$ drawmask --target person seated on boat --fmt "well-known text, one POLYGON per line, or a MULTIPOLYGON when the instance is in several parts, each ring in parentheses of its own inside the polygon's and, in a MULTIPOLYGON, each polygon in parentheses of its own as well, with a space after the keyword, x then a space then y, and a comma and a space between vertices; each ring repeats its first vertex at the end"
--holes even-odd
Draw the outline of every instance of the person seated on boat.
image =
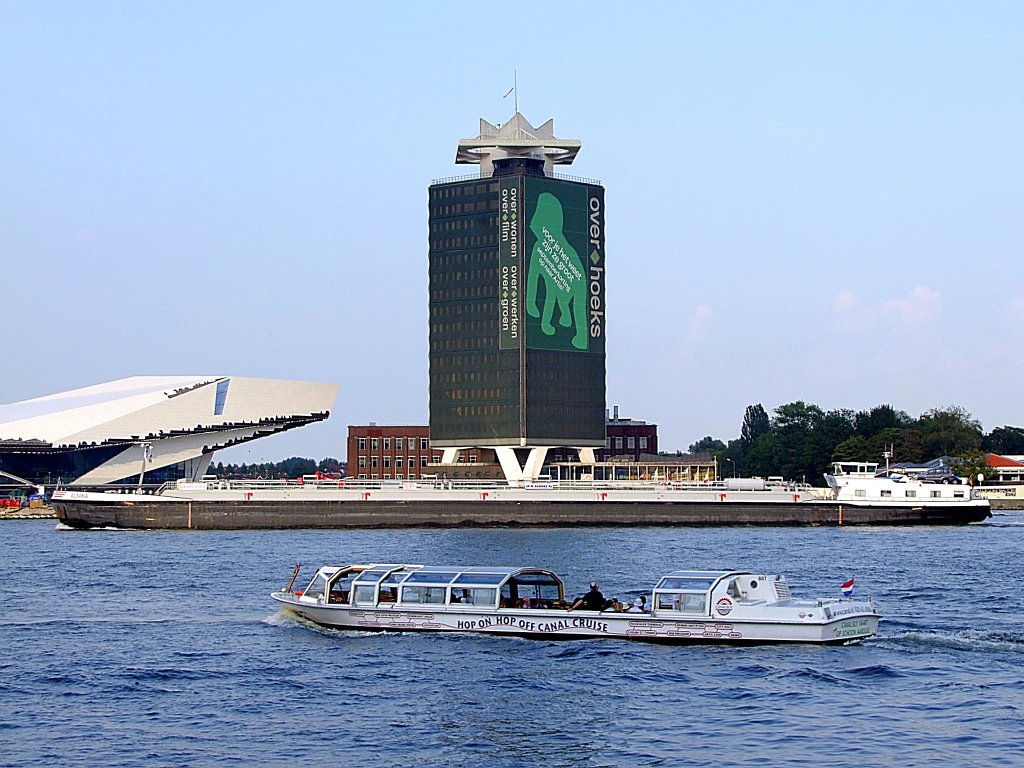
POLYGON ((531 599, 528 597, 524 597, 520 602, 520 608, 528 609, 532 607, 531 603, 531 599))
POLYGON ((589 591, 584 595, 576 600, 567 610, 570 612, 581 606, 586 610, 599 611, 603 610, 606 604, 606 600, 600 591, 599 586, 596 582, 591 582, 589 591))
POLYGON ((647 613, 646 602, 646 597, 642 595, 635 599, 633 605, 627 611, 631 613, 647 613))

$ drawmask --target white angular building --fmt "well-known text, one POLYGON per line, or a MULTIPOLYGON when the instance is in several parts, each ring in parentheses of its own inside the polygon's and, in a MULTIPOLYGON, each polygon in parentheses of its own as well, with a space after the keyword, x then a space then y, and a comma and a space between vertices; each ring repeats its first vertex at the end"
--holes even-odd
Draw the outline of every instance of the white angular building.
POLYGON ((214 375, 208 376, 138 376, 0 406, 0 472, 37 483, 92 484, 138 481, 141 472, 147 483, 183 478, 198 479, 206 472, 216 450, 326 419, 338 394, 338 384, 214 375))

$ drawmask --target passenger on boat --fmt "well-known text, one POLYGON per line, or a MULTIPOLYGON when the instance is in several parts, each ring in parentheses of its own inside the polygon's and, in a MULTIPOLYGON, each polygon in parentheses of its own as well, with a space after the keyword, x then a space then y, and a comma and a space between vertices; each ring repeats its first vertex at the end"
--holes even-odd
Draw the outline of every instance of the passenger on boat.
POLYGON ((596 582, 591 582, 589 591, 584 595, 576 600, 568 610, 570 612, 577 608, 582 606, 585 610, 602 611, 606 606, 606 601, 603 595, 600 591, 599 586, 596 582))
POLYGON ((634 603, 627 611, 631 613, 647 613, 646 604, 646 597, 642 595, 635 599, 634 603))

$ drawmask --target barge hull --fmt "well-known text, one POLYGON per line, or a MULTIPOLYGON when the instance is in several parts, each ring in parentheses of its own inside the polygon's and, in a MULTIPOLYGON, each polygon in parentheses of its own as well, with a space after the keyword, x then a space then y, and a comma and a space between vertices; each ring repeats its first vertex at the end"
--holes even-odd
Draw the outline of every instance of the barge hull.
POLYGON ((712 502, 690 501, 671 502, 513 501, 361 501, 319 500, 229 501, 225 500, 115 502, 53 501, 60 522, 75 528, 109 527, 147 529, 241 530, 246 529, 357 529, 448 527, 717 526, 945 525, 981 522, 991 515, 988 505, 859 506, 836 502, 712 502))

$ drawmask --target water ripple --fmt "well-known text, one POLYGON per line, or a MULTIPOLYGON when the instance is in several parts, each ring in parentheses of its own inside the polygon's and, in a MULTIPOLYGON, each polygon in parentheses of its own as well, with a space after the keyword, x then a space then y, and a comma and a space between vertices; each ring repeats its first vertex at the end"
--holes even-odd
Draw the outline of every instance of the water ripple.
POLYGON ((5 528, 5 557, 0 560, 0 701, 0 761, 6 766, 229 766, 351 763, 424 768, 674 766, 1019 765, 1018 736, 1024 711, 1024 643, 1015 584, 1019 527, 996 524, 957 529, 656 529, 448 531, 59 532, 44 521, 5 528), (305 562, 378 560, 501 563, 528 561, 566 574, 572 591, 597 576, 611 594, 639 593, 649 577, 680 567, 732 566, 787 573, 797 594, 831 595, 853 571, 860 590, 875 597, 885 617, 878 638, 847 646, 674 646, 616 641, 554 642, 507 637, 354 632, 321 628, 274 607, 267 594, 285 583, 297 558, 305 562), (25 576, 63 574, 64 580, 25 576))

